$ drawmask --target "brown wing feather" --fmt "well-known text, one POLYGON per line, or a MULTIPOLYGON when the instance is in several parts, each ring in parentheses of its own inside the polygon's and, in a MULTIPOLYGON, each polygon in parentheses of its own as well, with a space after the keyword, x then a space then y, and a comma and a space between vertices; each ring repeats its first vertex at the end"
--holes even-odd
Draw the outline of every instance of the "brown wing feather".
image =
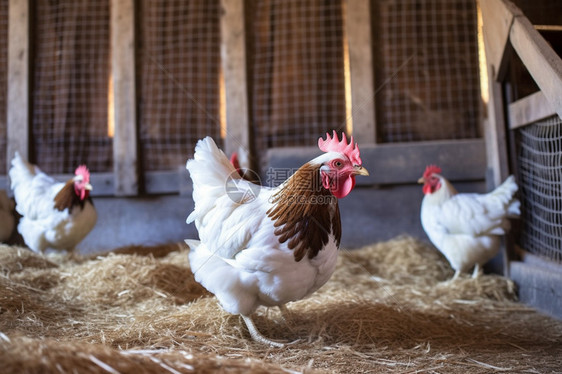
POLYGON ((74 182, 71 178, 70 180, 66 182, 62 189, 58 192, 54 199, 54 206, 56 210, 62 211, 68 208, 70 213, 74 206, 78 205, 82 207, 84 206, 85 201, 80 200, 79 196, 75 193, 74 182))
POLYGON ((304 164, 273 198, 274 206, 266 213, 274 221, 275 233, 281 243, 288 242, 288 247, 294 251, 295 261, 299 261, 306 256, 313 259, 328 242, 330 232, 334 235, 338 246, 341 239, 341 226, 339 210, 337 199, 327 190, 322 185, 320 177, 319 165, 304 164), (335 212, 331 218, 331 211, 335 212))

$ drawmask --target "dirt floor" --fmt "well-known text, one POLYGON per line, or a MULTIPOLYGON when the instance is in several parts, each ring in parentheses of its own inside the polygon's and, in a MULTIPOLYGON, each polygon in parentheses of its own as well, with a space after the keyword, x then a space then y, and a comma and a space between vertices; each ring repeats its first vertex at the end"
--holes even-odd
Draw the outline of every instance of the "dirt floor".
POLYGON ((446 282, 454 274, 445 260, 433 247, 409 237, 401 237, 352 251, 342 250, 335 275, 322 289, 307 299, 287 305, 291 314, 284 320, 276 308, 259 310, 255 319, 258 329, 269 338, 294 342, 283 348, 271 348, 252 341, 241 318, 223 312, 215 299, 194 281, 188 263, 186 246, 132 247, 88 258, 60 255, 39 256, 21 247, 0 246, 0 373, 190 373, 194 372, 257 373, 348 373, 562 373, 562 322, 543 315, 517 302, 515 286, 510 280, 492 274, 472 280, 468 274, 453 282, 446 282))

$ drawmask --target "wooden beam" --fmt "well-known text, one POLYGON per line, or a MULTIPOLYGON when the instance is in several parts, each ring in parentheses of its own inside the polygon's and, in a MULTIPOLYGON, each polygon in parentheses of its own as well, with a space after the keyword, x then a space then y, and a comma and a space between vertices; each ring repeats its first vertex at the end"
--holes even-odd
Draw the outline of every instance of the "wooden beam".
POLYGON ((509 128, 512 130, 555 115, 557 115, 542 91, 539 91, 535 93, 509 104, 508 112, 509 116, 509 128))
POLYGON ((191 179, 184 165, 178 167, 177 171, 144 171, 144 186, 146 194, 159 194, 180 193, 181 195, 192 194, 192 188, 191 179))
POLYGON ((115 194, 119 196, 137 195, 138 191, 138 171, 136 101, 135 80, 135 44, 134 31, 135 17, 134 0, 111 0, 111 29, 112 71, 114 94, 114 124, 115 128, 113 144, 114 162, 115 194))
POLYGON ((345 0, 344 5, 345 23, 345 34, 347 38, 348 47, 351 99, 352 133, 356 139, 360 139, 366 143, 376 143, 375 105, 374 82, 374 70, 372 46, 372 38, 370 13, 370 0, 345 0))
MULTIPOLYGON (((407 143, 377 144, 359 144, 363 165, 371 175, 367 177, 356 177, 357 185, 417 183, 423 172, 428 164, 437 164, 443 169, 443 173, 450 181, 461 181, 484 180, 486 170, 486 153, 484 141, 480 139, 473 140, 437 141, 407 143)), ((321 153, 316 147, 289 147, 285 148, 273 148, 268 151, 268 168, 262 173, 265 179, 261 182, 267 184, 273 175, 281 177, 295 170, 321 153)))
MULTIPOLYGON (((487 163, 491 176, 491 181, 488 181, 488 187, 491 188, 498 186, 509 175, 509 164, 507 156, 506 123, 504 112, 504 101, 502 84, 494 80, 489 80, 489 97, 487 122, 485 126, 485 132, 487 163)), ((495 76, 495 71, 493 65, 488 64, 488 72, 489 76, 495 76)))
POLYGON ((541 31, 548 31, 561 32, 562 30, 562 25, 533 25, 536 30, 541 31))
POLYGON ((522 15, 522 12, 509 1, 501 0, 479 0, 479 4, 482 14, 484 39, 487 59, 495 68, 496 76, 490 76, 490 79, 501 80, 505 74, 510 50, 509 41, 509 33, 515 17, 522 15))
MULTIPOLYGON (((114 183, 114 175, 110 172, 105 173, 92 173, 90 176, 90 181, 93 187, 91 194, 93 196, 111 196, 115 194, 114 183)), ((63 182, 68 180, 74 177, 74 174, 52 174, 50 176, 59 181, 63 182)))
POLYGON ((10 170, 10 163, 17 150, 23 158, 28 159, 30 155, 29 142, 30 116, 30 18, 30 0, 9 0, 8 46, 7 112, 7 148, 6 152, 7 170, 10 170))
POLYGON ((535 28, 526 17, 521 16, 515 19, 510 33, 510 39, 511 43, 527 69, 543 93, 546 99, 558 115, 562 118, 562 60, 535 28))
POLYGON ((247 71, 245 33, 244 0, 221 0, 221 18, 220 22, 221 34, 221 64, 223 72, 226 109, 225 153, 228 155, 242 147, 248 151, 250 147, 249 112, 249 106, 247 82, 247 71))
POLYGON ((7 191, 11 191, 9 179, 7 175, 0 175, 0 189, 3 189, 7 191))
POLYGON ((562 266, 555 261, 551 261, 525 252, 521 261, 513 261, 510 265, 510 277, 516 284, 518 288, 519 299, 523 304, 531 305, 547 314, 557 318, 562 319, 562 289, 559 287, 562 282, 562 266))

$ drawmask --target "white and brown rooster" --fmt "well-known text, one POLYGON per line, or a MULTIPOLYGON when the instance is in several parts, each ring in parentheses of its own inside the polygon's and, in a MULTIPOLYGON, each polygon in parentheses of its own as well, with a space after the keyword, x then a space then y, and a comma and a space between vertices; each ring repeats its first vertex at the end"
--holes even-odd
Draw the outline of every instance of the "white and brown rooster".
POLYGON ((304 298, 317 290, 329 280, 336 266, 336 258, 341 236, 340 216, 337 199, 345 197, 355 186, 355 175, 369 175, 363 167, 358 146, 351 139, 349 144, 344 133, 340 142, 335 131, 332 138, 328 133, 326 140, 320 138, 318 144, 323 154, 305 164, 281 185, 275 188, 257 186, 241 178, 229 160, 210 137, 200 140, 196 145, 194 157, 186 165, 193 182, 194 210, 187 219, 187 223, 195 222, 201 241, 186 240, 191 248, 189 259, 196 280, 217 297, 222 307, 229 313, 242 315, 253 340, 278 347, 283 344, 268 339, 259 333, 250 316, 260 306, 278 306, 283 310, 286 303, 304 298), (242 193, 234 195, 230 192, 233 185, 242 193))
POLYGON ((430 240, 445 257, 456 272, 451 280, 457 279, 461 272, 465 272, 474 267, 473 278, 479 277, 481 271, 481 267, 498 253, 500 246, 500 236, 504 235, 510 228, 509 218, 517 218, 520 214, 520 203, 514 196, 518 188, 513 176, 508 177, 505 182, 487 194, 467 193, 458 193, 448 180, 441 175, 441 169, 434 165, 429 165, 418 182, 423 184, 423 190, 424 196, 421 207, 421 223, 430 240))
POLYGON ((36 252, 43 252, 48 248, 71 251, 93 228, 97 220, 97 214, 89 195, 91 189, 90 174, 86 166, 82 165, 76 169, 75 176, 65 183, 57 181, 43 172, 37 166, 27 163, 16 151, 9 174, 16 204, 16 211, 22 215, 18 226, 18 230, 28 247, 36 252))

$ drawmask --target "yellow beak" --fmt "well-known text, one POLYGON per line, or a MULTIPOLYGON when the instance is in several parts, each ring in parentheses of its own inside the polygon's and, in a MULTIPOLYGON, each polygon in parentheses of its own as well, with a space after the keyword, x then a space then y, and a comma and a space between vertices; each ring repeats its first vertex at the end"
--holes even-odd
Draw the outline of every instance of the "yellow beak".
POLYGON ((425 178, 422 177, 418 179, 417 183, 420 184, 424 184, 426 182, 425 178))
POLYGON ((369 176, 369 172, 364 168, 360 165, 355 165, 354 168, 354 174, 357 175, 369 176))
POLYGON ((84 188, 87 190, 93 190, 93 186, 89 183, 87 183, 84 188))

